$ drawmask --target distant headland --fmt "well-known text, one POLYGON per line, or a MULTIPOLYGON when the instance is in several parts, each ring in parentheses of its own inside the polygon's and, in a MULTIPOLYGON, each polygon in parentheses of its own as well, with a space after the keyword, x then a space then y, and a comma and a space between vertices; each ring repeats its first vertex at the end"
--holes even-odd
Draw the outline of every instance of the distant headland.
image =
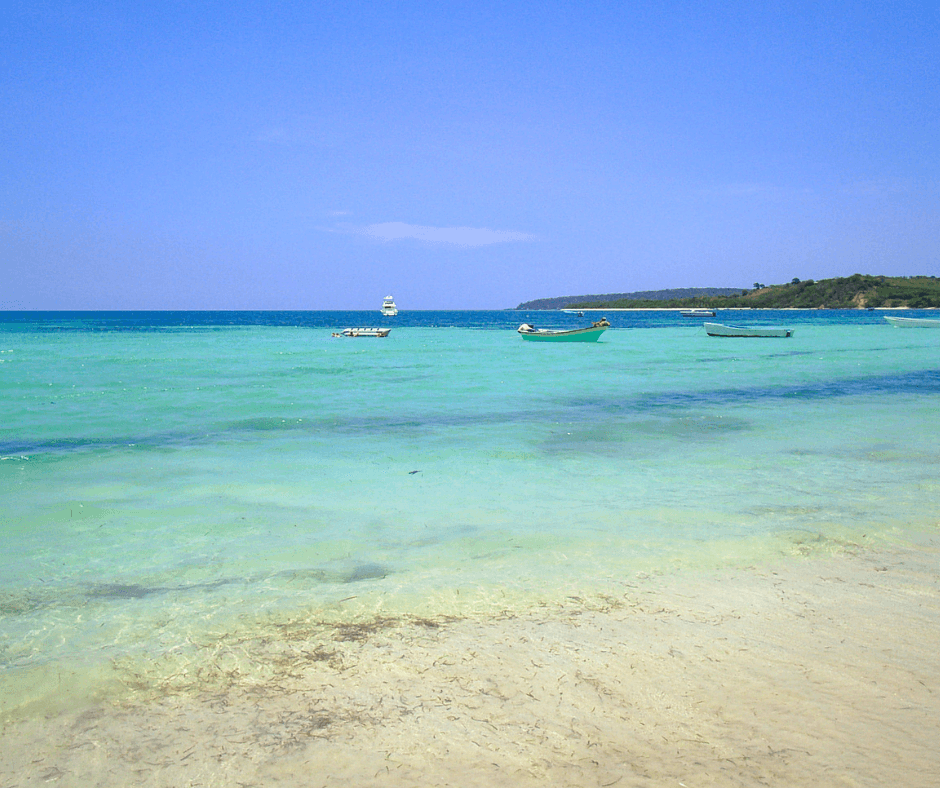
POLYGON ((940 276, 887 277, 856 274, 852 276, 820 280, 794 278, 789 284, 767 285, 755 282, 752 288, 689 288, 600 295, 569 296, 538 299, 521 303, 516 310, 540 310, 580 308, 602 309, 735 308, 798 309, 933 308, 940 308, 940 276))

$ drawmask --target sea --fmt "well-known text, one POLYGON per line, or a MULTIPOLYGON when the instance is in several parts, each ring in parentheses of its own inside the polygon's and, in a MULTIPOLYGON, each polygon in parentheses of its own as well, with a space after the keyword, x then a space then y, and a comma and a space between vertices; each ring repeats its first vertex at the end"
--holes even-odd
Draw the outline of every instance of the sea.
MULTIPOLYGON (((1 312, 0 332, 0 716, 37 716, 105 699, 172 691, 199 693, 233 672, 249 677, 264 666, 238 660, 238 643, 291 637, 291 633, 392 619, 438 622, 467 617, 503 617, 616 595, 642 578, 812 560, 842 552, 878 549, 938 526, 940 482, 940 330, 892 328, 879 310, 721 311, 715 322, 793 327, 790 339, 709 338, 700 321, 667 311, 603 311, 612 324, 597 343, 525 343, 515 330, 523 321, 546 329, 584 326, 601 312, 407 311, 389 319, 376 312, 1 312), (355 325, 392 327, 387 338, 335 338, 332 333, 355 325), (219 665, 219 644, 225 642, 228 665, 219 665)), ((935 316, 936 312, 907 310, 905 316, 935 316)))

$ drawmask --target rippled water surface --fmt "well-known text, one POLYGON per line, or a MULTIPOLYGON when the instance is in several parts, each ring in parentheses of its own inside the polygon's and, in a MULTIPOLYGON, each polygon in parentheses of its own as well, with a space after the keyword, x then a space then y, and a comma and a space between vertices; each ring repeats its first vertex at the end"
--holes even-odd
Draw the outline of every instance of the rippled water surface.
POLYGON ((877 312, 782 312, 720 314, 722 323, 787 325, 796 329, 791 339, 718 339, 673 312, 607 313, 613 325, 597 344, 524 343, 514 330, 523 320, 544 327, 574 327, 590 320, 555 312, 404 312, 391 320, 375 313, 3 313, 0 317, 0 667, 0 696, 5 712, 62 692, 63 670, 77 693, 102 691, 114 666, 171 652, 212 633, 253 630, 305 618, 342 622, 384 615, 491 615, 568 597, 605 594, 640 574, 753 563, 875 544, 911 528, 935 527, 940 488, 940 330, 890 328, 877 312), (333 339, 333 329, 372 324, 393 326, 388 338, 333 339))

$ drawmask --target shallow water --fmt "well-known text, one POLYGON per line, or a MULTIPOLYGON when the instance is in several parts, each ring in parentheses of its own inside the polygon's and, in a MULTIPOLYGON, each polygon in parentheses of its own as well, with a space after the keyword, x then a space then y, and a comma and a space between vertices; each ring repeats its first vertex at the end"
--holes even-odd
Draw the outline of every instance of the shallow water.
POLYGON ((722 315, 724 322, 794 326, 791 339, 745 340, 712 338, 673 312, 608 313, 613 325, 598 344, 525 344, 513 330, 522 321, 559 328, 587 321, 558 313, 412 312, 387 320, 374 313, 4 313, 0 325, 0 530, 0 698, 5 713, 43 708, 128 686, 125 677, 178 670, 198 671, 198 645, 222 636, 251 639, 292 622, 366 622, 380 616, 498 615, 564 599, 608 594, 635 576, 815 555, 888 542, 907 529, 934 528, 940 495, 940 331, 890 328, 876 312, 786 312, 722 315), (383 322, 394 326, 386 339, 332 339, 331 329, 383 322))

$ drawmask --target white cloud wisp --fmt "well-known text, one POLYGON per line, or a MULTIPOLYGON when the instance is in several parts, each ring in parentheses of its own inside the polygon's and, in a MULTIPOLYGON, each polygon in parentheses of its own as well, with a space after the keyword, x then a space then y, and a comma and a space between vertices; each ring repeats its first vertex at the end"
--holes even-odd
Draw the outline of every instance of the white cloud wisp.
POLYGON ((379 240, 387 242, 409 239, 435 244, 447 244, 468 247, 482 246, 501 243, 532 241, 538 240, 538 236, 520 232, 495 230, 484 228, 460 227, 437 227, 412 225, 401 222, 383 222, 356 228, 354 232, 379 240))

